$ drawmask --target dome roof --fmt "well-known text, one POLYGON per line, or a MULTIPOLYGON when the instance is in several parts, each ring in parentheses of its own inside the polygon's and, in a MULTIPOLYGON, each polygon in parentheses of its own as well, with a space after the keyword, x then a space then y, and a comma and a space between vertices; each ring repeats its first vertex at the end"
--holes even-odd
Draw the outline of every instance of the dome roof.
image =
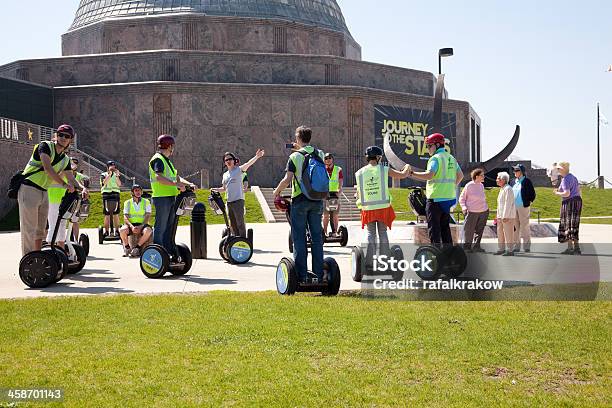
POLYGON ((160 15, 185 12, 198 13, 216 16, 225 16, 279 19, 299 22, 346 33, 350 35, 340 8, 335 0, 81 0, 74 20, 70 30, 109 18, 149 15, 160 15))

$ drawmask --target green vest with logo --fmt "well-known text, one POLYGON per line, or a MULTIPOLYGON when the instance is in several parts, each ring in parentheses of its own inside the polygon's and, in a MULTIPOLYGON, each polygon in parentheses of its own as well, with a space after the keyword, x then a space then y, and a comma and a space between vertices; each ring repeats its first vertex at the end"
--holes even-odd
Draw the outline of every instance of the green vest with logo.
MULTIPOLYGON (((117 182, 117 175, 113 173, 110 178, 109 182, 105 185, 102 184, 101 192, 103 193, 120 192, 120 190, 119 186, 117 182)), ((105 179, 108 174, 107 172, 103 173, 102 172, 102 177, 105 179)))
POLYGON ((357 188, 359 195, 359 199, 357 203, 358 208, 365 210, 374 210, 387 208, 391 206, 391 195, 388 187, 389 171, 389 167, 380 164, 376 166, 368 165, 363 167, 355 173, 357 184, 357 188))
POLYGON ((457 165, 456 159, 446 151, 439 153, 437 153, 428 160, 430 161, 437 160, 438 164, 438 170, 432 179, 427 181, 426 188, 426 197, 429 199, 446 199, 451 200, 456 198, 456 187, 457 165))
POLYGON ((177 181, 177 172, 173 165, 159 152, 153 156, 149 162, 149 173, 152 192, 152 198, 163 197, 173 197, 178 195, 179 191, 177 187, 165 185, 157 181, 156 173, 153 170, 151 166, 152 162, 156 159, 160 159, 164 165, 163 176, 175 182, 177 181))
MULTIPOLYGON (((46 190, 49 188, 53 180, 44 170, 42 170, 26 178, 33 183, 46 190)), ((29 160, 22 173, 25 174, 33 172, 43 167, 42 162, 34 159, 34 152, 33 152, 29 160)), ((69 156, 66 156, 51 167, 58 173, 62 172, 67 166, 70 160, 69 156)), ((51 153, 50 158, 52 164, 56 156, 55 143, 48 141, 44 141, 34 147, 34 150, 39 146, 45 143, 49 145, 51 153)))
POLYGON ((140 203, 138 210, 136 208, 133 198, 128 201, 128 219, 132 224, 137 223, 141 224, 145 222, 144 221, 146 213, 146 208, 150 206, 149 200, 145 198, 141 198, 140 203))
POLYGON ((340 182, 339 175, 342 170, 343 169, 339 166, 334 165, 331 176, 330 175, 329 187, 329 191, 332 192, 339 192, 340 190, 340 182))
MULTIPOLYGON (((293 178, 292 187, 292 199, 302 194, 299 182, 301 180, 303 168, 305 157, 301 152, 312 154, 315 150, 315 148, 309 145, 301 149, 300 148, 300 152, 295 152, 290 155, 290 159, 293 163, 295 167, 296 171, 293 178)), ((324 153, 317 149, 317 153, 321 160, 324 160, 324 153)))

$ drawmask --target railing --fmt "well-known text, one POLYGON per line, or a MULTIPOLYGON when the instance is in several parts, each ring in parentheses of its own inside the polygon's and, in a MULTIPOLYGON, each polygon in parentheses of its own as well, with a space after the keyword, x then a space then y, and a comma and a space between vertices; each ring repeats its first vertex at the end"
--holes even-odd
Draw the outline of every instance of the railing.
POLYGON ((94 158, 98 162, 102 164, 102 168, 106 169, 106 163, 97 159, 93 156, 100 157, 104 160, 109 161, 114 161, 121 172, 126 178, 132 181, 132 185, 138 183, 146 187, 149 183, 149 177, 145 176, 110 157, 105 154, 94 149, 89 146, 85 146, 84 148, 93 154, 84 153, 88 156, 94 158))

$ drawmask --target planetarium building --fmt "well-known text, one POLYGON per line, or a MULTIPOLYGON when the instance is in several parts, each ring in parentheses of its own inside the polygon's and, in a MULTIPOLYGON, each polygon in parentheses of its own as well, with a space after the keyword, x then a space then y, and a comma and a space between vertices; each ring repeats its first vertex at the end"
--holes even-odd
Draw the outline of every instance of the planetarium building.
MULTIPOLYGON (((266 150, 265 162, 253 167, 249 175, 252 185, 273 186, 282 175, 288 154, 284 144, 292 140, 296 126, 307 125, 313 129, 313 142, 318 148, 335 153, 338 163, 344 167, 348 183, 354 182, 352 174, 363 165, 363 151, 368 145, 381 144, 383 135, 389 134, 393 150, 404 161, 423 168, 427 157, 422 140, 432 126, 436 78, 432 73, 362 61, 360 46, 351 34, 336 0, 81 0, 72 25, 62 37, 62 57, 19 61, 0 67, 0 76, 42 85, 53 91, 53 124, 70 123, 78 131, 78 148, 100 159, 108 157, 144 175, 158 135, 168 132, 177 138, 175 165, 184 176, 205 169, 213 185, 221 180, 223 151, 233 151, 243 158, 250 158, 260 146, 266 150)), ((443 109, 442 131, 459 162, 466 165, 481 161, 480 119, 468 102, 445 99, 443 109)))

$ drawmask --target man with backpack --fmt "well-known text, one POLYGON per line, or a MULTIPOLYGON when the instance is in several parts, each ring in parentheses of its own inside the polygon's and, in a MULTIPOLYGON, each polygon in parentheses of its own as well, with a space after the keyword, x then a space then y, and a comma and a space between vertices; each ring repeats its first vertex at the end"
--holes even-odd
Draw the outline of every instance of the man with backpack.
POLYGON ((280 196, 283 190, 290 185, 292 186, 291 221, 291 228, 294 247, 294 259, 299 279, 303 282, 307 281, 307 256, 306 229, 308 225, 312 241, 311 245, 312 255, 312 270, 318 277, 320 281, 325 281, 323 266, 323 235, 322 226, 323 200, 327 198, 329 190, 329 177, 324 162, 324 153, 310 145, 312 134, 311 129, 303 126, 296 128, 294 148, 295 152, 291 154, 287 163, 285 176, 280 182, 273 194, 275 199, 280 196))

